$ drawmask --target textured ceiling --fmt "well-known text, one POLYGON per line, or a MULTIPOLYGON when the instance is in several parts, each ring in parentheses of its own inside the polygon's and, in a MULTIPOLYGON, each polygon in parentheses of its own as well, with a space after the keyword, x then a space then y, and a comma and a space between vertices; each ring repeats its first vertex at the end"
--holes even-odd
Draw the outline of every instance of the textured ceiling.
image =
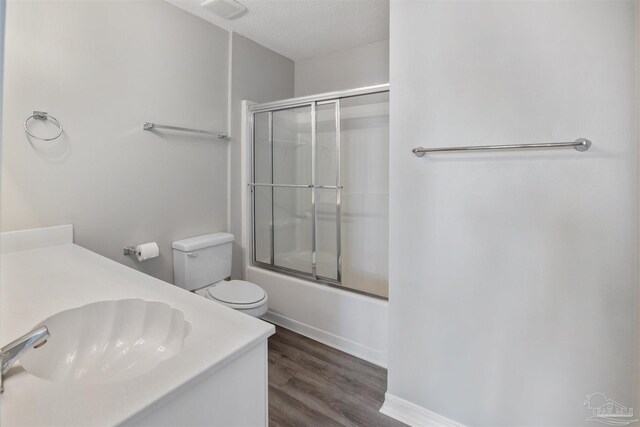
POLYGON ((201 0, 165 0, 170 3, 227 30, 235 32, 252 40, 293 60, 308 58, 385 39, 389 37, 389 0, 238 0, 249 10, 246 14, 235 20, 224 20, 200 5, 201 0))

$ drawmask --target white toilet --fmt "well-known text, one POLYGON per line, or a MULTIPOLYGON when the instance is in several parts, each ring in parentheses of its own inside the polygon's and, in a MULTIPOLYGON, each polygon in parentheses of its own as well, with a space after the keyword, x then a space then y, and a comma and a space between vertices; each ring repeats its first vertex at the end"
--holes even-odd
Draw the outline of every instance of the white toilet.
POLYGON ((236 310, 255 317, 261 317, 268 311, 268 298, 266 292, 256 284, 240 280, 225 281, 231 275, 233 235, 228 233, 213 233, 180 240, 173 243, 174 277, 176 285, 236 310))

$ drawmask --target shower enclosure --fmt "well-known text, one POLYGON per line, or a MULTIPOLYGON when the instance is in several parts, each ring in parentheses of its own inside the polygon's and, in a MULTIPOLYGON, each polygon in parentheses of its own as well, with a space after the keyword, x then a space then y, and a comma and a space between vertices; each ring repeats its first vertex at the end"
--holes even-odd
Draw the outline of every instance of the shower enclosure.
POLYGON ((387 298, 388 206, 388 84, 251 106, 252 146, 252 261, 254 265, 324 283, 387 298))

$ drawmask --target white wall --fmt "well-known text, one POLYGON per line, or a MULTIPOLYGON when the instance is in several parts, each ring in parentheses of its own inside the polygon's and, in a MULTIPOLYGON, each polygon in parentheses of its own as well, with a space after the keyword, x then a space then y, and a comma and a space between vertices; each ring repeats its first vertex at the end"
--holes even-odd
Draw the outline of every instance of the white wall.
POLYGON ((240 35, 233 33, 232 38, 231 109, 231 126, 232 130, 230 152, 230 198, 229 231, 236 236, 233 255, 233 266, 232 277, 237 278, 244 278, 244 252, 241 247, 242 237, 242 207, 241 168, 242 158, 241 147, 242 141, 240 137, 243 124, 241 118, 241 101, 246 99, 257 102, 264 102, 293 97, 294 90, 294 65, 293 61, 270 50, 240 35))
MULTIPOLYGON (((294 96, 294 62, 236 34, 231 34, 164 2, 131 1, 127 2, 11 2, 8 12, 6 120, 3 175, 2 226, 3 231, 73 222, 76 243, 166 281, 173 282, 171 242, 177 239, 217 231, 231 231, 241 240, 240 213, 240 101, 245 98, 267 101, 294 96), (29 143, 21 124, 34 108, 47 110, 61 121, 66 129, 63 138, 53 143, 29 143), (196 128, 225 130, 230 123, 229 141, 163 130, 152 134, 140 130, 143 120, 196 128), (139 263, 122 254, 122 246, 156 240, 161 250, 160 258, 139 263)), ((242 253, 235 243, 233 277, 242 277, 242 253)), ((34 129, 45 134, 53 130, 34 123, 34 129)))
POLYGON ((600 392, 628 407, 632 405, 637 277, 637 176, 635 11, 633 1, 553 2, 443 2, 392 1, 391 17, 390 280, 389 393, 468 425, 586 425, 590 411, 582 404, 589 393, 600 392), (595 145, 585 154, 573 150, 430 155, 418 159, 409 152, 417 144, 430 147, 473 144, 525 143, 572 140, 588 136, 595 145))
POLYGON ((295 66, 295 97, 320 93, 385 83, 389 82, 389 40, 380 41, 324 55, 296 61, 295 66))
MULTIPOLYGON (((3 81, 4 71, 4 63, 5 41, 6 15, 6 2, 2 1, 0 4, 0 81, 3 81)), ((0 101, 0 135, 2 135, 2 130, 3 120, 2 115, 3 107, 0 101)), ((3 99, 3 92, 4 90, 3 85, 0 85, 0 99, 3 99)), ((3 168, 0 163, 0 185, 2 180, 1 175, 3 168)), ((2 147, 2 142, 0 139, 0 151, 2 147)), ((0 192, 1 190, 1 184, 0 186, 0 192)))
MULTIPOLYGON (((102 1, 9 1, 7 9, 6 64, 4 108, 2 199, 2 231, 70 223, 74 224, 76 243, 164 280, 173 281, 171 242, 176 239, 227 229, 227 142, 192 134, 163 131, 156 133, 141 131, 141 123, 146 121, 208 129, 227 129, 227 107, 228 33, 165 2, 133 1, 122 2, 102 1), (46 110, 61 121, 65 130, 64 136, 52 143, 30 142, 21 125, 32 110, 46 110), (139 264, 121 254, 123 246, 152 240, 159 242, 161 257, 139 264)), ((34 132, 48 134, 54 131, 34 123, 34 132)))

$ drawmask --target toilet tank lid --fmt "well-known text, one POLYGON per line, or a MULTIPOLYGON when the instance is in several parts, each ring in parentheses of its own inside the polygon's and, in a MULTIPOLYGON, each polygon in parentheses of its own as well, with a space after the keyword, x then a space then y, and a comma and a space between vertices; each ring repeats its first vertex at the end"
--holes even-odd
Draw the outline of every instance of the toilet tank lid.
POLYGON ((173 242, 172 248, 181 251, 188 252, 210 247, 234 241, 234 236, 229 233, 219 232, 221 233, 215 233, 197 236, 173 242))

